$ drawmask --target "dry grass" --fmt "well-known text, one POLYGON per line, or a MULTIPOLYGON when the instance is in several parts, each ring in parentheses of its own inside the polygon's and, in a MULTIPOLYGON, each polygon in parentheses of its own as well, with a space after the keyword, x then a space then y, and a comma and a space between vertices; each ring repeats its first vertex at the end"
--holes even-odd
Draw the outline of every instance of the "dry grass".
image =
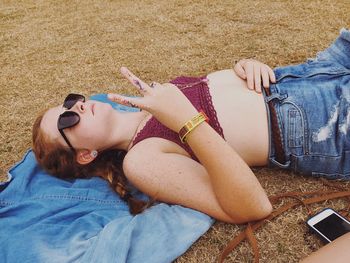
MULTIPOLYGON (((146 80, 166 81, 178 75, 201 75, 219 69, 231 67, 232 61, 239 58, 254 57, 274 66, 301 62, 327 46, 337 35, 340 28, 348 26, 350 21, 350 2, 346 0, 267 1, 196 1, 192 0, 170 1, 99 1, 95 0, 77 1, 4 1, 0 2, 0 110, 1 114, 0 179, 4 180, 6 170, 21 158, 31 144, 31 128, 34 118, 41 109, 60 103, 66 94, 73 91, 87 94, 116 91, 117 87, 119 92, 131 92, 130 86, 118 74, 119 67, 125 64, 146 80)), ((305 224, 306 212, 302 209, 296 209, 269 223, 257 233, 261 250, 261 262, 296 262, 320 246, 318 240, 307 234, 305 224)), ((176 262, 214 262, 221 248, 243 227, 218 223, 176 262)), ((256 169, 257 176, 270 194, 296 189, 307 190, 323 187, 318 180, 304 178, 290 173, 277 170, 256 169)), ((229 262, 252 262, 252 255, 248 246, 244 243, 230 255, 229 262)), ((345 205, 341 202, 327 202, 313 208, 318 209, 329 205, 337 209, 345 205)))

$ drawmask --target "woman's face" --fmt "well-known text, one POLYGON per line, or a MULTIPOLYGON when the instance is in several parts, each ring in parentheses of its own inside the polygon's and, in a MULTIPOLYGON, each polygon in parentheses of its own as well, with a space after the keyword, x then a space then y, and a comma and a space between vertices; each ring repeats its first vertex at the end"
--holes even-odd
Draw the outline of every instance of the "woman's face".
MULTIPOLYGON (((90 100, 85 102, 79 101, 71 108, 68 110, 75 112, 79 115, 80 119, 79 123, 72 127, 62 130, 75 150, 76 149, 101 150, 109 147, 108 138, 111 138, 111 126, 114 123, 116 111, 112 108, 110 104, 90 100)), ((67 147, 68 146, 57 128, 57 122, 60 114, 66 111, 62 104, 58 106, 50 109, 45 114, 41 123, 41 127, 48 136, 53 140, 57 141, 62 145, 67 147)))

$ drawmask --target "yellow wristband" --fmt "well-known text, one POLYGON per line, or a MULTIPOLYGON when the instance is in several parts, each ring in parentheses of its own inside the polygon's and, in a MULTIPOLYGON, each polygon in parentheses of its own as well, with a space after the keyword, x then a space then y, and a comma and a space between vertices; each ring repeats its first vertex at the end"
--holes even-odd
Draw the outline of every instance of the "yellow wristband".
POLYGON ((208 121, 209 119, 203 111, 200 111, 200 112, 184 124, 184 126, 180 129, 179 134, 180 139, 182 143, 186 143, 186 138, 190 132, 194 130, 198 125, 205 121, 208 121))

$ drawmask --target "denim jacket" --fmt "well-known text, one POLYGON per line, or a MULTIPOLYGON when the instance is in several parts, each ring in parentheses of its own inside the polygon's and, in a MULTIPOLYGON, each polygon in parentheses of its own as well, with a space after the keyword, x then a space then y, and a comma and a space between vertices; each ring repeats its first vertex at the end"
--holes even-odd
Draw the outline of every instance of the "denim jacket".
POLYGON ((186 251, 199 237, 207 231, 213 222, 210 217, 197 211, 179 206, 160 203, 135 216, 130 215, 127 206, 109 186, 107 182, 102 179, 95 177, 88 179, 63 180, 50 176, 38 166, 31 149, 18 164, 11 168, 8 174, 8 181, 0 184, 0 262, 9 263, 16 262, 51 263, 80 262, 84 263, 89 262, 171 262, 186 251))

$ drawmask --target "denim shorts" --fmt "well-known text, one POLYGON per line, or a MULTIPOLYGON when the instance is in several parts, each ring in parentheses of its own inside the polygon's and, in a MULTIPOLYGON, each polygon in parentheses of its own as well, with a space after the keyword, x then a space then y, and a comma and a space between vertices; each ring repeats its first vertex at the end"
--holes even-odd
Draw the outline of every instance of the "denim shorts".
POLYGON ((270 166, 275 166, 292 170, 296 172, 308 175, 325 177, 331 179, 350 179, 350 55, 350 31, 342 29, 337 39, 325 50, 317 54, 316 58, 310 59, 303 64, 277 68, 274 71, 276 75, 276 83, 270 86, 271 95, 267 96, 264 92, 264 97, 269 116, 271 116, 266 103, 272 100, 276 110, 281 137, 286 159, 286 163, 279 163, 276 159, 274 146, 270 131, 270 139, 269 160, 270 166))

